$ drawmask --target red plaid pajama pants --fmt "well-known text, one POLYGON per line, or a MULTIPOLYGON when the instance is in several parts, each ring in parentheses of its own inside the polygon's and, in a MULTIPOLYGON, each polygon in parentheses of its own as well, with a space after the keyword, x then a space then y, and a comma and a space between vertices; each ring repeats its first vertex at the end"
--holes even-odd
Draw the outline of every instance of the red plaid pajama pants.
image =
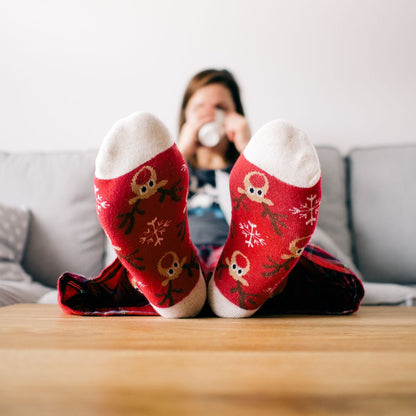
MULTIPOLYGON (((333 315, 350 314, 358 310, 361 301, 364 295, 363 285, 356 275, 338 260, 314 244, 309 243, 305 248, 298 262, 290 272, 284 290, 269 299, 258 311, 256 315, 295 314, 326 314, 333 315)), ((128 276, 128 272, 117 259, 98 276, 93 279, 70 273, 63 274, 58 281, 58 294, 59 302, 63 310, 71 314, 90 315, 158 315, 147 300, 145 296, 131 286, 128 276)), ((222 248, 208 245, 199 247, 201 265, 208 280, 220 257, 222 248)), ((199 315, 212 315, 207 305, 199 315)))

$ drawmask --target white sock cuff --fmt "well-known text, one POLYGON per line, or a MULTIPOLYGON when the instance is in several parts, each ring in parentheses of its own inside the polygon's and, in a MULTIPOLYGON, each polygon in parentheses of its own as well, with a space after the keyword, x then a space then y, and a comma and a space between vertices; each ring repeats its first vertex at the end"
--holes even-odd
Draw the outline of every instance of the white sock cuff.
POLYGON ((247 160, 265 171, 271 175, 288 184, 300 187, 307 188, 314 186, 319 180, 321 176, 321 171, 318 157, 314 147, 306 133, 296 128, 290 124, 282 120, 275 120, 268 123, 258 130, 244 150, 244 155, 247 160))
POLYGON ((105 137, 97 155, 95 169, 95 176, 100 179, 110 179, 118 177, 129 172, 154 157, 158 154, 166 150, 174 144, 174 140, 165 126, 158 118, 149 113, 139 111, 132 114, 118 121, 114 125, 105 137))
POLYGON ((202 271, 200 272, 199 278, 195 286, 190 293, 186 297, 176 304, 170 307, 164 308, 158 307, 152 304, 152 307, 162 316, 166 318, 183 318, 194 317, 200 312, 203 307, 205 303, 207 294, 207 290, 205 280, 202 271))
POLYGON ((208 297, 210 306, 212 310, 218 317, 231 318, 244 318, 252 316, 260 307, 253 310, 243 309, 233 303, 224 296, 217 287, 214 280, 216 279, 212 278, 209 283, 208 288, 208 297))

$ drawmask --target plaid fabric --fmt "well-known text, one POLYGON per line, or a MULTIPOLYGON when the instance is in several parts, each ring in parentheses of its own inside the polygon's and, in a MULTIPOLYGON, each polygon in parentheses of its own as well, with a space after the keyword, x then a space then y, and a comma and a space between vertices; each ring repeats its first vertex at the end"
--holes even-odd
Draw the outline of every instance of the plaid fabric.
MULTIPOLYGON (((363 285, 356 275, 337 259, 317 246, 310 243, 305 248, 303 253, 298 262, 289 274, 284 290, 270 299, 262 306, 257 315, 270 315, 286 313, 323 314, 339 315, 352 313, 357 311, 364 295, 363 285)), ((158 315, 144 296, 130 284, 127 271, 117 259, 96 278, 90 279, 71 273, 65 273, 59 279, 58 284, 59 302, 63 310, 68 313, 82 315, 158 315)), ((201 246, 197 248, 208 280, 221 254, 221 247, 213 246, 201 246)), ((210 315, 209 307, 205 307, 201 314, 210 315)))
POLYGON ((309 243, 305 248, 303 253, 298 262, 289 275, 286 286, 282 292, 265 303, 259 312, 266 314, 290 313, 295 314, 322 314, 335 315, 350 314, 357 311, 364 295, 363 285, 357 276, 337 259, 314 244, 309 243))
POLYGON ((159 315, 149 303, 143 294, 133 288, 130 282, 127 271, 117 258, 111 265, 104 269, 98 277, 91 279, 86 278, 82 276, 70 273, 66 273, 61 276, 58 281, 58 301, 62 309, 67 313, 81 315, 97 315, 101 316, 110 315, 159 315))

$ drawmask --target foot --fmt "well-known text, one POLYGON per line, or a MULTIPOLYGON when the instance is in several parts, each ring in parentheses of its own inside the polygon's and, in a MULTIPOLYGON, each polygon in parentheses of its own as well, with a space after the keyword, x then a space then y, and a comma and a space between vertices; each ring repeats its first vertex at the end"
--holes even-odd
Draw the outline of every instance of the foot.
POLYGON ((232 217, 229 235, 214 275, 209 284, 209 303, 217 316, 241 318, 253 315, 270 296, 277 293, 283 289, 289 272, 295 265, 312 235, 316 225, 321 195, 320 180, 321 174, 319 161, 315 150, 305 133, 280 120, 276 120, 267 124, 256 133, 234 166, 230 178, 230 189, 232 201, 232 217))
POLYGON ((165 126, 155 117, 147 113, 137 112, 119 121, 107 135, 99 151, 96 162, 95 185, 98 216, 103 228, 110 239, 122 264, 130 272, 132 285, 145 295, 155 310, 162 316, 171 318, 195 316, 201 309, 206 299, 206 287, 195 248, 190 239, 187 219, 186 200, 188 189, 188 172, 186 164, 165 126))

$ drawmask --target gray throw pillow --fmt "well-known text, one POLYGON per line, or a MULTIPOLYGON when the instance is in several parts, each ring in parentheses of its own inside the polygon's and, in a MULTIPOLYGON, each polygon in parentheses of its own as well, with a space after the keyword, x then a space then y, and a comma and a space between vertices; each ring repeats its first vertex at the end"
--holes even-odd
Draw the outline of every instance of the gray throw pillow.
POLYGON ((8 206, 0 203, 0 306, 4 306, 20 302, 35 302, 49 290, 38 283, 33 283, 31 278, 25 271, 20 263, 23 257, 28 234, 30 219, 30 214, 27 209, 8 206))
MULTIPOLYGON (((28 210, 21 208, 13 207, 0 204, 0 279, 17 280, 22 280, 22 278, 16 275, 19 274, 16 266, 18 266, 22 259, 27 238, 29 227, 30 214, 28 210)), ((22 270, 22 277, 28 276, 22 270)))

